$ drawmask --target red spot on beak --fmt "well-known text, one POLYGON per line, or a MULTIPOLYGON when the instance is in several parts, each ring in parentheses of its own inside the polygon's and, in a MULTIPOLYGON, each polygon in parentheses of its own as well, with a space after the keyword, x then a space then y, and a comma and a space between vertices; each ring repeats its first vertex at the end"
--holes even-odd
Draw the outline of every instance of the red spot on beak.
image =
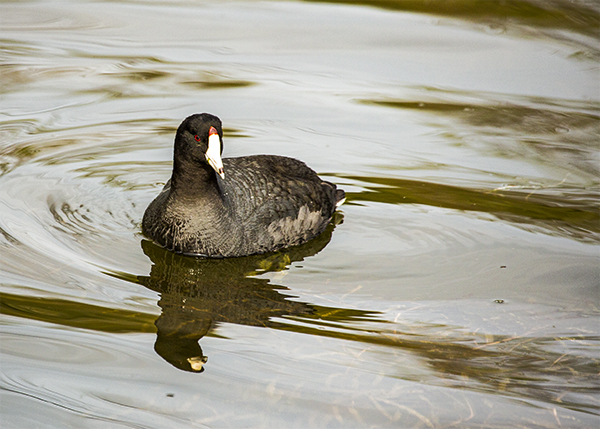
POLYGON ((213 127, 211 126, 209 130, 209 136, 215 134, 219 135, 218 134, 217 130, 213 127))

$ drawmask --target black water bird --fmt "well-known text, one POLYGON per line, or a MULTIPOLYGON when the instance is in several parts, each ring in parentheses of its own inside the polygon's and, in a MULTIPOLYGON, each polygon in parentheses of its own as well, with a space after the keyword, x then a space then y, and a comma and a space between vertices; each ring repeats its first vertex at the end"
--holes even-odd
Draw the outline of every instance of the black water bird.
POLYGON ((269 252, 305 243, 324 231, 336 209, 345 201, 345 192, 329 182, 324 181, 311 169, 299 160, 282 156, 260 155, 221 159, 223 135, 220 118, 203 112, 186 118, 178 128, 175 139, 173 171, 170 179, 145 211, 142 223, 143 233, 163 247, 178 253, 211 257, 236 257, 269 252))

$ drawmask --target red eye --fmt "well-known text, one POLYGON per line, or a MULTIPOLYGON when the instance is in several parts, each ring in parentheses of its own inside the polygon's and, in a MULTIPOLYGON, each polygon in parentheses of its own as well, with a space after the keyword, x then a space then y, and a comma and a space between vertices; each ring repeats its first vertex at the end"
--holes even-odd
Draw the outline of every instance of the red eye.
POLYGON ((197 142, 200 142, 201 140, 199 136, 197 135, 194 136, 194 137, 197 142))

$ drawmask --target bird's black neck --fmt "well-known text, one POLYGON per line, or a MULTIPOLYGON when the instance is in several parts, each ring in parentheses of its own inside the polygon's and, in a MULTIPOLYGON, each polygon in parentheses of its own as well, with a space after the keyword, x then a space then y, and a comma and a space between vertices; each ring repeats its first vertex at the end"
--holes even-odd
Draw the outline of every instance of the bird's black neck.
POLYGON ((206 163, 185 157, 175 157, 171 182, 171 192, 181 195, 185 198, 190 198, 217 193, 219 193, 219 187, 215 171, 206 163))

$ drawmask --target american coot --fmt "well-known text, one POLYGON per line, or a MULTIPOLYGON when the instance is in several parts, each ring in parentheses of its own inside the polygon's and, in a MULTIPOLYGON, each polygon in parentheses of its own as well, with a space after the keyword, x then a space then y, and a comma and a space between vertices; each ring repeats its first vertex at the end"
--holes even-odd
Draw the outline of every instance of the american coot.
POLYGON ((337 207, 344 203, 345 193, 333 184, 320 179, 316 173, 302 162, 288 157, 261 155, 221 159, 223 133, 220 119, 209 113, 191 115, 183 121, 176 133, 172 176, 158 196, 153 200, 145 211, 142 223, 143 233, 161 246, 179 253, 212 257, 235 257, 268 252, 304 243, 323 232, 337 207))

